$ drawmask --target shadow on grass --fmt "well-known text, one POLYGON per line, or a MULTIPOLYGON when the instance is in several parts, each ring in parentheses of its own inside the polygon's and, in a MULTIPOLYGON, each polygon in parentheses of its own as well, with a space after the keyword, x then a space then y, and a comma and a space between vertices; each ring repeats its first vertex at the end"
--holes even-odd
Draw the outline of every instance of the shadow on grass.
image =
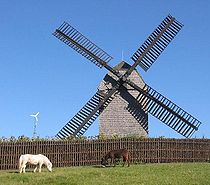
POLYGON ((113 168, 114 166, 107 165, 107 166, 100 165, 91 166, 94 168, 113 168))
POLYGON ((20 172, 17 171, 10 171, 7 173, 16 174, 20 172))

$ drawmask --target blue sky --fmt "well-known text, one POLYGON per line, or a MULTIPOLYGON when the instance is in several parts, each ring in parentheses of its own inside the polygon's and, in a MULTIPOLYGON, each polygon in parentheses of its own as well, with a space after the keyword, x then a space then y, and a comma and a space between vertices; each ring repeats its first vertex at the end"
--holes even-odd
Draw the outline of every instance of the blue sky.
MULTIPOLYGON (((0 20, 1 24, 0 35, 0 137, 18 136, 24 135, 32 138, 34 120, 29 115, 40 111, 37 133, 40 137, 52 137, 73 117, 95 92, 100 82, 107 72, 105 68, 100 69, 89 61, 61 42, 52 35, 53 31, 64 21, 68 22, 114 58, 109 64, 114 67, 121 59, 122 49, 124 53, 124 60, 132 64, 131 56, 136 50, 168 14, 175 16, 177 20, 185 25, 182 29, 149 70, 145 73, 139 66, 137 69, 144 79, 146 83, 194 116, 202 122, 199 130, 192 136, 197 138, 204 137, 210 138, 210 113, 209 109, 210 75, 210 25, 209 21, 210 13, 210 1, 190 1, 150 0, 146 1, 140 0, 93 0, 89 1, 81 0, 63 0, 59 1, 23 0, 0 0, 0 20)), ((149 120, 149 137, 156 137, 160 136, 181 138, 181 136, 150 115, 149 120)), ((97 120, 84 135, 98 135, 98 123, 97 120)))

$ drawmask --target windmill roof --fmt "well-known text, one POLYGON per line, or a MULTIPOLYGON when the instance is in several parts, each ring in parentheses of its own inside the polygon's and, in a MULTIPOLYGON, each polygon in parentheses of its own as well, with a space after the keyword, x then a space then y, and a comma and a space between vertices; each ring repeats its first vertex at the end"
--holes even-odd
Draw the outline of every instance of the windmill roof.
POLYGON ((127 63, 124 61, 122 61, 114 67, 114 69, 119 71, 120 70, 125 69, 129 69, 131 66, 127 63))
MULTIPOLYGON (((117 71, 124 70, 126 70, 130 68, 132 66, 124 61, 121 61, 121 62, 112 68, 117 71)), ((143 82, 145 83, 142 77, 136 69, 135 70, 143 82)))

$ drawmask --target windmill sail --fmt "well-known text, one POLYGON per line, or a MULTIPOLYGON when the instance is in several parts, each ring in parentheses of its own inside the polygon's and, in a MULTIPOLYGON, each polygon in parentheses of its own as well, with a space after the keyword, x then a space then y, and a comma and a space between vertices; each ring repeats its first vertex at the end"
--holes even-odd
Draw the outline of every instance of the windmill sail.
POLYGON ((99 115, 108 105, 112 100, 113 98, 112 96, 116 91, 115 87, 114 89, 110 90, 107 94, 103 94, 99 91, 96 92, 96 93, 83 107, 64 127, 57 133, 56 137, 61 138, 67 137, 72 135, 73 136, 80 136, 84 134, 85 132, 91 125, 99 115))
POLYGON ((175 18, 170 15, 168 15, 162 22, 154 31, 143 44, 133 55, 131 59, 136 63, 134 67, 135 67, 139 64, 146 72, 156 60, 158 57, 164 50, 176 35, 180 30, 183 26, 182 24, 178 22, 175 18))
POLYGON ((107 64, 112 58, 112 57, 103 50, 97 46, 89 40, 83 35, 78 31, 70 25, 67 23, 65 22, 52 34, 56 37, 75 50, 82 55, 95 64, 100 68, 107 64))
POLYGON ((139 103, 143 106, 143 109, 145 109, 152 115, 170 127, 177 132, 186 137, 190 137, 195 131, 197 131, 201 123, 201 122, 168 99, 149 86, 145 84, 144 88, 142 89, 133 83, 129 81, 128 82, 129 84, 137 90, 139 91, 139 96, 136 98, 139 103))

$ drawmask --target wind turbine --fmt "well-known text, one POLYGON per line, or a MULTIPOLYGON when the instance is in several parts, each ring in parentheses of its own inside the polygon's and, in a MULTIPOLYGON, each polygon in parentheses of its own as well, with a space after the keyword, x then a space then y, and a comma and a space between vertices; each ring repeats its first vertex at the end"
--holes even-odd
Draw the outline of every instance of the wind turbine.
POLYGON ((35 121, 34 124, 33 137, 34 139, 35 137, 37 133, 36 134, 36 129, 38 122, 38 118, 39 112, 38 112, 35 114, 29 115, 35 118, 34 121, 35 121))

